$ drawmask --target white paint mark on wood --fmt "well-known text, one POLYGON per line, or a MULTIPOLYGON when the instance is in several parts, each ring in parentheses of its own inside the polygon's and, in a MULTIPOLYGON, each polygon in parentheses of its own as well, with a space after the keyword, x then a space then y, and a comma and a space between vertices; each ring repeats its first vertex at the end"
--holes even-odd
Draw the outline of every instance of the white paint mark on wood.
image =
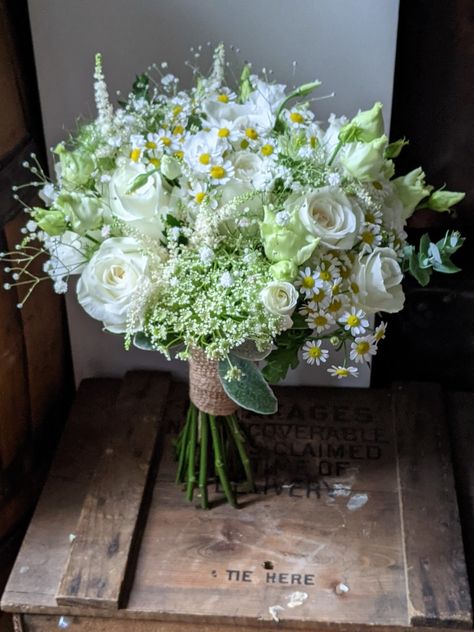
POLYGON ((368 495, 365 493, 360 493, 358 494, 353 494, 349 499, 346 505, 350 511, 355 511, 359 509, 365 505, 368 501, 368 495))
POLYGON ((342 596, 348 593, 350 590, 349 586, 342 582, 341 582, 336 585, 335 590, 336 594, 342 596))
POLYGON ((308 594, 304 592, 297 591, 292 593, 287 597, 288 603, 288 608, 292 608, 303 605, 304 601, 308 598, 308 594))
POLYGON ((278 623, 280 622, 280 619, 278 614, 279 612, 284 610, 285 609, 281 606, 279 605, 269 606, 268 610, 273 620, 274 621, 278 623))

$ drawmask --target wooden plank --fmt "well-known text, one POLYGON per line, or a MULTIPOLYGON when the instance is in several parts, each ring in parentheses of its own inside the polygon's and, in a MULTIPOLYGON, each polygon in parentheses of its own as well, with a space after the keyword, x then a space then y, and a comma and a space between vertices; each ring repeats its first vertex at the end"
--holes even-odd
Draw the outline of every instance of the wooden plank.
POLYGON ((58 604, 79 605, 117 609, 120 605, 130 553, 158 435, 162 429, 161 421, 168 393, 169 377, 165 374, 145 372, 132 372, 127 375, 121 390, 115 413, 117 420, 116 433, 106 448, 99 462, 84 502, 66 568, 59 587, 56 599, 58 604))
POLYGON ((8 608, 8 604, 17 604, 19 599, 28 607, 55 602, 55 594, 67 561, 70 547, 70 535, 74 533, 87 489, 99 459, 116 426, 116 419, 111 413, 121 381, 102 379, 82 381, 50 471, 50 475, 42 493, 2 598, 2 607, 8 608))
POLYGON ((434 625, 450 627, 472 627, 472 611, 461 534, 450 455, 450 448, 440 387, 434 384, 410 384, 396 386, 394 393, 394 418, 397 425, 398 447, 398 463, 400 483, 400 498, 404 536, 408 605, 411 625, 434 625))

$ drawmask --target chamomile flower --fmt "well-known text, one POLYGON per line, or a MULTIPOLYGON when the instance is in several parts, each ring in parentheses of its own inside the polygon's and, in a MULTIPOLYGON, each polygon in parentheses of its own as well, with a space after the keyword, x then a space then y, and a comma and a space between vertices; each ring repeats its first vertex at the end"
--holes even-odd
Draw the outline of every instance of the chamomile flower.
POLYGON ((350 359, 358 363, 367 362, 376 354, 377 350, 375 342, 372 336, 367 337, 356 337, 354 341, 351 344, 350 359))
POLYGON ((187 191, 192 198, 193 203, 200 206, 206 206, 212 209, 217 208, 218 202, 216 198, 212 191, 206 182, 197 181, 192 188, 187 191))
POLYGON ((329 313, 322 310, 316 311, 310 311, 307 316, 306 321, 310 328, 314 329, 316 333, 321 333, 330 328, 335 322, 333 316, 329 313))
POLYGON ((343 366, 338 366, 334 365, 327 369, 332 377, 337 377, 337 379, 343 379, 349 377, 349 376, 356 377, 358 376, 358 368, 351 366, 347 367, 343 366))
POLYGON ((377 343, 385 338, 386 331, 387 327, 387 323, 383 322, 381 322, 375 329, 373 336, 374 341, 377 343))
MULTIPOLYGON (((295 286, 301 289, 299 291, 307 296, 311 296, 315 288, 321 287, 323 283, 317 276, 309 267, 305 267, 304 269, 300 271, 296 280, 295 281, 295 286)), ((286 225, 282 220, 278 225, 286 225)), ((280 212, 285 214, 285 211, 280 212)))
POLYGON ((343 315, 339 320, 339 323, 341 323, 346 331, 350 331, 351 335, 358 336, 365 333, 369 326, 369 322, 366 318, 366 314, 362 310, 358 310, 353 306, 350 311, 346 311, 343 315))
POLYGON ((303 349, 302 357, 307 363, 311 365, 316 364, 318 367, 322 363, 326 362, 329 355, 329 351, 321 348, 321 340, 313 340, 305 342, 303 349))
POLYGON ((381 245, 382 241, 381 233, 381 229, 379 224, 375 224, 365 223, 362 228, 360 235, 363 250, 370 251, 376 247, 381 245))
POLYGON ((223 185, 229 182, 234 174, 234 168, 233 164, 229 161, 220 161, 210 165, 208 172, 209 177, 212 184, 217 185, 223 185))
POLYGON ((326 308, 329 313, 335 318, 346 308, 349 303, 349 297, 345 294, 333 294, 332 298, 326 308))
POLYGON ((310 295, 311 302, 316 305, 318 309, 322 308, 326 309, 330 303, 332 296, 331 284, 318 278, 312 291, 310 295))
POLYGON ((241 136, 241 132, 233 121, 226 120, 222 120, 218 126, 211 126, 210 133, 214 135, 217 139, 217 141, 225 146, 226 145, 237 142, 241 136))

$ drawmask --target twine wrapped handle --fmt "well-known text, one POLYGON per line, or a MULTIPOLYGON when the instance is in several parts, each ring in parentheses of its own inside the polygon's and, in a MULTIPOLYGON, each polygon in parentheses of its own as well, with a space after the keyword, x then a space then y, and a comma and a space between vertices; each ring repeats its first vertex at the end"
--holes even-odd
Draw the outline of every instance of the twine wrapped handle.
POLYGON ((218 375, 218 361, 209 360, 203 351, 199 349, 192 349, 189 360, 189 395, 192 402, 198 409, 212 416, 225 416, 232 415, 239 407, 226 394, 223 388, 218 375))

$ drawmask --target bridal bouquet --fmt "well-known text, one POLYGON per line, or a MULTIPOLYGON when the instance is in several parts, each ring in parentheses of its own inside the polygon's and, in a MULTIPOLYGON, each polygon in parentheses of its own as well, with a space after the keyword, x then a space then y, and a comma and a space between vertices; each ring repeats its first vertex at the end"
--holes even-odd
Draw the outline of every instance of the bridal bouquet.
POLYGON ((98 55, 94 78, 97 119, 79 126, 76 134, 54 149, 56 179, 50 182, 33 155, 30 167, 45 207, 25 207, 29 215, 22 243, 12 253, 1 253, 13 281, 4 286, 22 285, 26 290, 22 304, 40 281, 29 265, 45 252, 44 277, 52 279, 56 292, 66 292, 71 275, 78 275, 76 290, 79 303, 90 316, 101 321, 106 331, 124 335, 126 348, 133 345, 190 361, 190 407, 177 446, 178 482, 184 484, 189 501, 197 491, 203 507, 208 507, 208 482, 218 480, 230 504, 235 505, 235 481, 242 477, 249 491, 255 486, 236 412, 238 406, 263 414, 274 414, 278 404, 270 387, 301 361, 324 367, 337 379, 351 379, 361 363, 370 362, 386 332, 382 321, 374 329, 372 314, 397 312, 403 308, 402 278, 409 272, 424 286, 434 271, 450 273, 458 271, 450 256, 463 244, 458 232, 450 232, 435 244, 425 235, 417 248, 407 243, 404 227, 408 218, 420 206, 445 212, 464 195, 428 186, 421 168, 396 177, 394 161, 407 141, 389 142, 385 134, 380 103, 350 119, 331 115, 328 126, 321 126, 309 106, 308 97, 320 84, 315 81, 288 92, 285 86, 255 75, 246 63, 237 82, 227 83, 223 45, 215 49, 211 71, 206 77, 196 70, 194 88, 185 92, 163 62, 138 77, 127 100, 112 108, 98 55), (346 359, 340 363, 331 362, 331 350, 343 350, 346 359))

